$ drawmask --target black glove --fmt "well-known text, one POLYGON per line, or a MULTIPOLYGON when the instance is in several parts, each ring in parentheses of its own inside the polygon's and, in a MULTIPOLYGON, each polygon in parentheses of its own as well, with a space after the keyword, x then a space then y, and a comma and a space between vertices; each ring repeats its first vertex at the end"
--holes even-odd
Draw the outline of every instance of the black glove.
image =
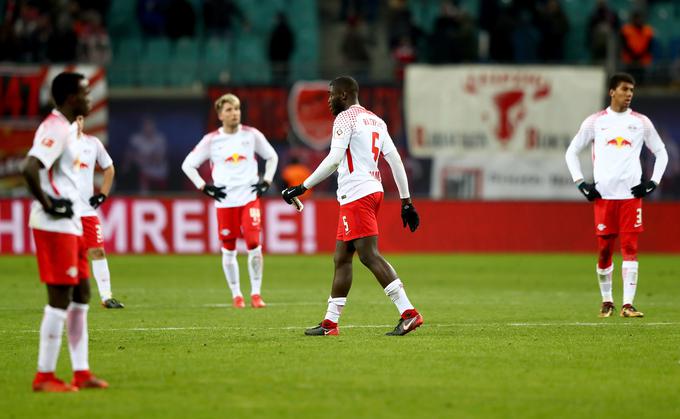
POLYGON ((639 184, 631 188, 632 193, 636 198, 640 198, 644 197, 649 194, 655 190, 657 186, 655 182, 650 180, 648 181, 643 181, 639 184))
POLYGON ((299 185, 287 188, 282 191, 282 196, 285 202, 289 204, 289 205, 293 203, 292 199, 303 194, 308 190, 301 184, 299 185))
POLYGON ((600 193, 596 189, 594 183, 581 182, 578 186, 579 191, 585 196, 588 201, 593 201, 596 199, 601 197, 600 193))
POLYGON ((57 198, 49 197, 52 205, 49 209, 45 208, 45 212, 51 215, 56 218, 69 218, 73 217, 74 213, 72 208, 73 204, 71 200, 62 198, 57 198))
POLYGON ((252 185, 252 191, 256 193, 258 198, 260 197, 269 189, 270 185, 269 183, 264 180, 260 182, 252 185))
POLYGON ((212 198, 218 201, 219 201, 227 196, 228 195, 224 192, 225 188, 224 186, 220 187, 215 186, 211 184, 206 184, 202 190, 203 193, 212 198))
POLYGON ((402 204, 401 211, 401 216, 404 228, 408 225, 411 232, 414 232, 418 228, 420 220, 419 221, 419 216, 414 207, 412 203, 408 203, 406 204, 402 204))
POLYGON ((106 195, 102 193, 98 193, 98 194, 93 195, 89 200, 90 205, 95 209, 102 205, 107 198, 107 196, 106 195))

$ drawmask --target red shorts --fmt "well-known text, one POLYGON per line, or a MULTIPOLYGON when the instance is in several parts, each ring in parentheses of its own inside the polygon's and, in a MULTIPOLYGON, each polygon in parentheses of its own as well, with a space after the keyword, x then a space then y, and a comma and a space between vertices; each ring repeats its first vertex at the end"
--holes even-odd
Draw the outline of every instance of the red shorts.
POLYGON ((359 238, 378 235, 378 229, 377 216, 383 197, 383 192, 376 192, 349 203, 340 206, 339 215, 339 219, 336 239, 342 241, 350 241, 359 238))
POLYGON ((221 240, 235 239, 243 237, 244 233, 249 232, 261 232, 261 212, 259 199, 256 199, 241 207, 217 208, 217 215, 219 236, 221 240))
POLYGON ((633 199, 619 200, 596 199, 594 207, 595 231, 596 235, 606 235, 622 233, 639 233, 643 231, 642 214, 642 198, 631 198, 633 199))
POLYGON ((84 243, 87 249, 96 248, 103 248, 104 246, 103 231, 98 216, 82 216, 81 220, 83 228, 83 237, 84 243))
POLYGON ((33 229, 39 271, 41 282, 51 285, 77 285, 81 279, 89 278, 89 268, 86 248, 82 237, 71 234, 45 231, 33 229))

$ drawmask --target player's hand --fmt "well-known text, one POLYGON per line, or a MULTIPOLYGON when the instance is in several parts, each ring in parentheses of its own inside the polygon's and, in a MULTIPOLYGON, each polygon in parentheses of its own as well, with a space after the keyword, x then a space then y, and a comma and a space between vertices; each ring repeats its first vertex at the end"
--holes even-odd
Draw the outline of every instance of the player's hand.
POLYGON ((581 182, 578 186, 579 191, 585 196, 588 201, 593 201, 596 199, 601 197, 600 193, 596 189, 594 183, 581 182))
POLYGON ((202 192, 208 196, 218 201, 219 201, 227 196, 226 192, 224 192, 225 188, 224 186, 220 187, 215 186, 211 184, 207 184, 203 187, 202 192))
POLYGON ((49 197, 51 205, 49 208, 44 208, 46 212, 56 218, 69 218, 73 217, 74 213, 72 208, 73 204, 71 200, 62 198, 57 198, 49 197))
POLYGON ((263 181, 260 182, 252 185, 252 190, 254 193, 255 191, 258 198, 262 196, 270 187, 270 183, 263 180, 263 181))
POLYGON ((285 202, 292 206, 293 203, 293 198, 301 195, 305 193, 308 189, 301 184, 299 185, 287 188, 282 191, 282 196, 285 202))
POLYGON ((648 180, 650 181, 644 181, 637 185, 631 188, 631 191, 634 197, 638 198, 642 198, 651 193, 656 189, 657 185, 654 181, 648 180))
POLYGON ((102 193, 98 193, 98 194, 93 195, 89 200, 90 205, 95 209, 102 205, 107 198, 107 196, 106 195, 102 193))
POLYGON ((420 219, 419 221, 419 216, 414 207, 412 203, 406 203, 402 204, 401 211, 401 216, 404 229, 408 225, 411 232, 415 232, 419 225, 420 219))

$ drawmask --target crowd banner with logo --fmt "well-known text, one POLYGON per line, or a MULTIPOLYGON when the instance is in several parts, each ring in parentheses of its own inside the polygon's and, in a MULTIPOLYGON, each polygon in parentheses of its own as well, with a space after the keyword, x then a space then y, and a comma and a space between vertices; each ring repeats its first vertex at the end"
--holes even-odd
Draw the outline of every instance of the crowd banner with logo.
POLYGON ((105 69, 99 67, 85 65, 67 66, 61 65, 31 66, 0 64, 0 195, 8 196, 26 193, 19 171, 20 164, 32 144, 34 133, 41 121, 52 108, 50 88, 51 82, 56 75, 65 70, 79 72, 89 79, 91 88, 91 97, 92 110, 85 123, 85 129, 89 134, 99 137, 105 144, 107 140, 108 110, 108 95, 105 69))
POLYGON ((434 157, 436 170, 433 174, 432 195, 436 197, 491 199, 576 199, 573 188, 563 184, 569 179, 563 157, 564 151, 586 117, 600 109, 605 97, 605 74, 601 68, 546 66, 438 66, 414 65, 407 68, 405 88, 406 118, 410 153, 417 157, 434 157), (463 182, 459 187, 448 187, 446 183, 455 184, 463 182), (458 172, 467 173, 464 183, 458 172), (461 195, 449 195, 446 191, 457 192, 461 195))
MULTIPOLYGON (((414 234, 404 228, 400 216, 400 203, 396 198, 383 202, 379 216, 380 246, 383 252, 594 252, 596 248, 591 204, 586 202, 540 202, 522 201, 504 202, 419 200, 416 204, 423 223, 414 234)), ((213 202, 208 199, 181 199, 117 198, 113 197, 102 206, 100 213, 107 252, 113 254, 187 254, 218 253, 220 245, 213 202)), ((337 201, 330 199, 305 200, 305 209, 300 213, 280 199, 266 199, 262 201, 264 251, 268 253, 293 254, 331 253, 335 250, 338 210, 337 201)), ((680 253, 680 223, 676 222, 680 203, 645 202, 643 210, 645 233, 641 235, 641 247, 650 252, 680 253)), ((0 255, 29 254, 35 250, 27 224, 30 204, 28 199, 0 199, 0 255)), ((245 252, 245 244, 238 242, 239 249, 245 252)))

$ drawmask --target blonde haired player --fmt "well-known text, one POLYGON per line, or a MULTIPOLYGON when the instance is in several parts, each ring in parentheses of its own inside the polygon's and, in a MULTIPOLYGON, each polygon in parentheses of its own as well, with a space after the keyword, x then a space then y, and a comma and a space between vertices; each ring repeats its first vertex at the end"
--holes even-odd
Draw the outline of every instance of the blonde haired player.
POLYGON ((643 317, 643 313, 637 310, 633 305, 638 279, 638 235, 643 231, 642 198, 653 191, 659 183, 668 161, 668 155, 662 141, 649 118, 630 109, 634 91, 635 81, 631 75, 624 73, 613 74, 609 81, 610 107, 586 118, 567 150, 565 157, 569 171, 582 194, 590 201, 594 201, 595 231, 598 240, 599 254, 596 270, 602 299, 599 317, 610 317, 615 311, 612 295, 612 279, 613 271, 612 256, 617 235, 620 239, 622 257, 623 301, 620 317, 643 317), (643 144, 655 155, 655 163, 651 179, 643 181, 640 160, 640 155, 643 144), (584 180, 578 153, 591 145, 594 183, 589 183, 584 180))
POLYGON ((90 112, 88 80, 80 73, 62 72, 55 77, 51 86, 51 93, 56 107, 41 124, 36 132, 33 144, 23 164, 22 173, 35 200, 32 205, 29 224, 32 229, 36 247, 36 254, 41 282, 46 284, 48 299, 40 328, 38 367, 32 386, 34 391, 53 392, 69 392, 84 388, 106 388, 109 384, 91 374, 89 367, 87 314, 90 295, 88 260, 82 238, 82 226, 80 217, 83 210, 79 197, 78 184, 81 157, 85 152, 84 142, 78 137, 76 119, 78 115, 86 115, 90 112), (65 323, 67 327, 68 345, 74 376, 72 382, 68 384, 56 378, 55 373, 65 323))
POLYGON ((361 262, 372 272, 400 313, 400 319, 396 327, 388 335, 405 335, 423 324, 423 317, 412 305, 395 270, 380 254, 377 247, 378 235, 377 215, 383 198, 383 190, 377 162, 382 154, 390 166, 401 197, 401 216, 403 224, 413 232, 419 227, 419 217, 411 201, 404 166, 383 120, 358 103, 358 84, 352 77, 342 76, 330 82, 328 103, 331 111, 336 118, 334 122, 330 153, 303 183, 286 189, 282 194, 285 201, 301 209, 296 199, 308 189, 312 188, 337 170, 338 174, 337 198, 340 204, 335 253, 335 272, 326 315, 319 325, 305 331, 306 335, 316 336, 339 335, 338 322, 352 284, 352 267, 353 257, 356 252, 361 262))
POLYGON ((260 241, 262 221, 259 197, 268 190, 272 182, 278 161, 278 156, 263 134, 255 128, 241 124, 240 100, 234 94, 225 94, 216 100, 215 109, 222 126, 218 129, 204 136, 195 148, 187 155, 181 168, 197 188, 215 200, 219 232, 222 243, 222 263, 225 276, 233 298, 233 306, 237 308, 245 308, 245 302, 240 288, 239 267, 237 261, 236 239, 241 237, 245 240, 248 251, 248 268, 251 285, 251 307, 262 308, 266 306, 261 296, 261 287, 263 271, 263 256, 260 241), (206 183, 197 170, 206 160, 210 161, 213 184, 206 183), (265 171, 260 181, 256 154, 265 160, 265 171))

